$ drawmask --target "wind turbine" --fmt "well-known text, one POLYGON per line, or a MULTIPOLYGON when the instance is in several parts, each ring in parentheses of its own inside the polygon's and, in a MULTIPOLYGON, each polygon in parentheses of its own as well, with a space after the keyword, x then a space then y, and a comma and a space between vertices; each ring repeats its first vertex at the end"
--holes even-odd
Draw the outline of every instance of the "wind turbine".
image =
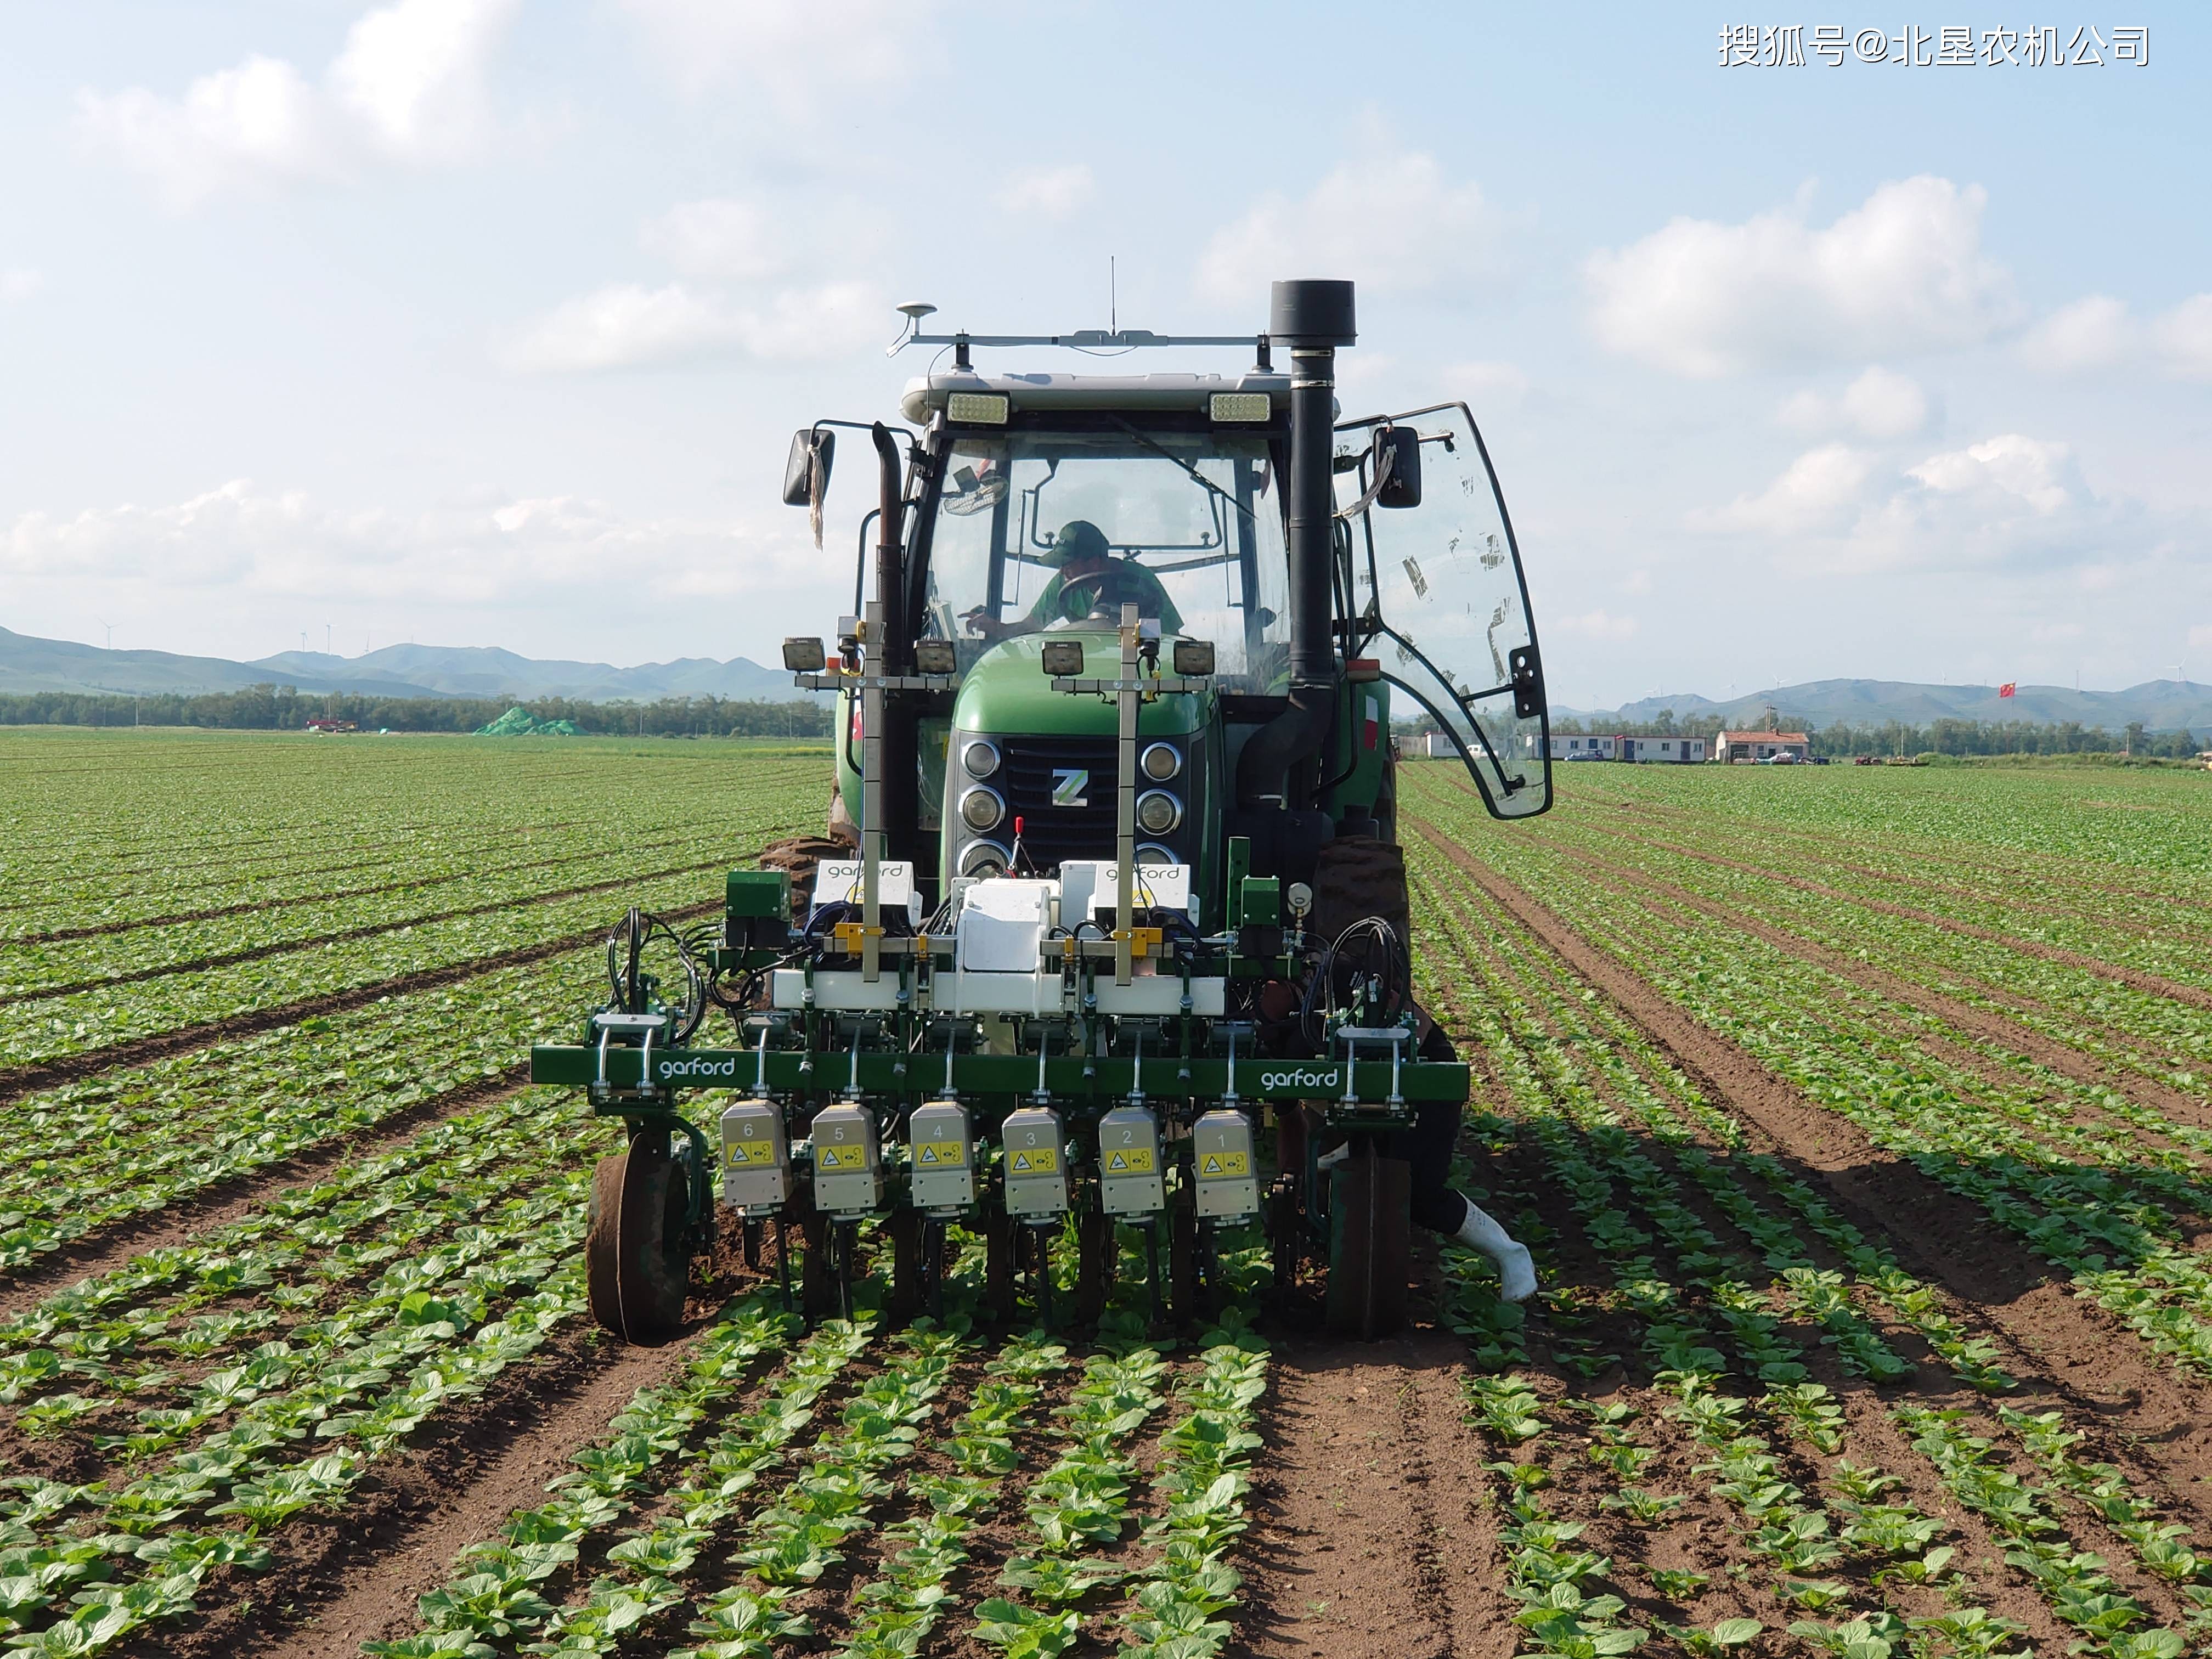
POLYGON ((106 648, 112 649, 112 624, 106 623, 103 619, 94 618, 106 630, 106 648))

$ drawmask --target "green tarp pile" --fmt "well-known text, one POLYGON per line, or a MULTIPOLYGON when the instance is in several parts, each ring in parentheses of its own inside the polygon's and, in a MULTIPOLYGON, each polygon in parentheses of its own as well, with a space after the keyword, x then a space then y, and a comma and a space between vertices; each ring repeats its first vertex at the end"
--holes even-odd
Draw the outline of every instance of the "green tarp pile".
POLYGON ((474 735, 485 736, 542 735, 581 735, 578 727, 572 720, 538 720, 522 707, 515 706, 485 726, 477 729, 474 735))

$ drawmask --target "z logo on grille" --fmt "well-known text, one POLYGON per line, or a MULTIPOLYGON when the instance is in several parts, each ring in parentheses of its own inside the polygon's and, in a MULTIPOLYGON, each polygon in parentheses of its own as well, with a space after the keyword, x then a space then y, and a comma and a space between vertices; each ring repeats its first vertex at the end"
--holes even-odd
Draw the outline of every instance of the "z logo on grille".
POLYGON ((1088 806, 1087 790, 1091 775, 1088 769, 1054 768, 1051 795, 1054 806, 1065 808, 1088 806))

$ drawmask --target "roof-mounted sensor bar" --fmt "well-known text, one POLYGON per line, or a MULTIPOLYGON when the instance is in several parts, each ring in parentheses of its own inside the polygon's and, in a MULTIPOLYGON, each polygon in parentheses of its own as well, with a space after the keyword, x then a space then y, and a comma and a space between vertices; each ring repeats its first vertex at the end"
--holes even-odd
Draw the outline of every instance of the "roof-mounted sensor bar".
POLYGON ((969 353, 972 347, 1012 348, 1042 346, 1110 351, 1146 348, 1253 346, 1261 368, 1270 368, 1270 338, 1267 334, 1224 336, 1164 336, 1144 330, 1083 330, 1062 335, 978 335, 962 331, 946 335, 929 335, 920 332, 922 318, 933 313, 936 307, 917 301, 897 307, 908 319, 906 331, 886 350, 892 356, 911 344, 954 347, 957 368, 972 368, 969 353))

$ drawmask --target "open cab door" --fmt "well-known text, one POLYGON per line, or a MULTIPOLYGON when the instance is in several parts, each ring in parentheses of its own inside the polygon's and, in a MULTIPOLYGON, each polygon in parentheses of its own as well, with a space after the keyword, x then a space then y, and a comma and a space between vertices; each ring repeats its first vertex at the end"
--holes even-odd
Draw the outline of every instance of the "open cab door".
POLYGON ((1413 697, 1449 733, 1492 817, 1510 819, 1541 814, 1552 801, 1547 719, 1540 654, 1513 530, 1486 448, 1469 410, 1461 403, 1340 424, 1336 448, 1340 599, 1353 618, 1353 636, 1379 645, 1384 678, 1413 697))

